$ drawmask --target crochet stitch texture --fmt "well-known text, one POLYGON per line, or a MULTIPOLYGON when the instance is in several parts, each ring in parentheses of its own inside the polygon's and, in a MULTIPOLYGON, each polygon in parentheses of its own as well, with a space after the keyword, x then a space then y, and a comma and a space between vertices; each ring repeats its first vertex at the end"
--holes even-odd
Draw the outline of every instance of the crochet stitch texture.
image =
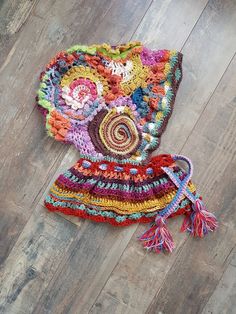
POLYGON ((75 145, 81 156, 77 163, 58 178, 51 188, 44 204, 49 210, 90 219, 100 222, 108 222, 114 225, 127 225, 139 222, 153 222, 151 228, 140 237, 145 247, 159 252, 163 250, 173 251, 173 239, 166 228, 166 219, 179 214, 186 214, 182 230, 188 230, 192 235, 202 236, 216 228, 217 224, 214 216, 207 211, 191 180, 192 170, 191 160, 183 156, 163 154, 152 158, 150 153, 160 146, 160 139, 172 112, 175 98, 182 76, 182 54, 176 51, 164 50, 151 50, 145 47, 139 42, 130 42, 116 46, 111 46, 107 44, 87 46, 77 45, 56 55, 50 62, 40 77, 40 86, 37 96, 37 104, 45 119, 45 123, 48 134, 59 141, 75 145), (188 172, 181 169, 177 164, 178 159, 188 163, 188 172))

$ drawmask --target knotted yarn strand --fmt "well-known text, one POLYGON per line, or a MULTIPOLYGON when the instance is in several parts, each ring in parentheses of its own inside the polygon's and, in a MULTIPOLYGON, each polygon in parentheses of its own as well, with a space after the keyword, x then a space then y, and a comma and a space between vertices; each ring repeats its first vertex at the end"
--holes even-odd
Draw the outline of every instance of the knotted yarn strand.
POLYGON ((192 213, 185 218, 182 226, 181 231, 185 231, 187 230, 192 236, 197 237, 201 237, 201 238, 208 234, 209 232, 213 232, 218 226, 218 223, 216 218, 214 214, 210 213, 206 208, 203 203, 200 199, 197 199, 192 207, 193 210, 192 213))
POLYGON ((164 218, 160 216, 156 216, 155 222, 151 227, 151 228, 144 232, 139 238, 140 241, 143 241, 143 246, 148 250, 153 250, 157 253, 164 251, 168 252, 172 252, 174 248, 174 244, 173 239, 171 235, 166 226, 166 222, 164 218))

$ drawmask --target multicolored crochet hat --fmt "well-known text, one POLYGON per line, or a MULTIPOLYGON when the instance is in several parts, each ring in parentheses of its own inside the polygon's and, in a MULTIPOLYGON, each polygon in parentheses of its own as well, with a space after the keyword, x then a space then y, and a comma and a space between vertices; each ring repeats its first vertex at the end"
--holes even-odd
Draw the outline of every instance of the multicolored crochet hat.
POLYGON ((77 45, 56 55, 46 67, 40 78, 40 86, 36 102, 44 116, 48 134, 57 140, 66 143, 74 144, 81 154, 76 164, 58 178, 51 188, 44 204, 49 210, 90 219, 99 222, 107 222, 118 226, 122 226, 140 222, 144 223, 151 222, 151 228, 139 237, 146 248, 158 251, 172 251, 174 247, 172 238, 166 227, 166 219, 183 213, 185 217, 181 230, 186 230, 192 235, 202 237, 217 227, 215 216, 207 211, 191 180, 192 172, 192 165, 190 160, 184 156, 167 154, 151 157, 151 153, 159 146, 161 137, 172 111, 176 93, 182 77, 182 53, 168 50, 151 50, 145 47, 139 41, 112 47, 106 44, 87 46, 77 45), (188 164, 188 171, 184 171, 177 164, 180 159, 188 164))

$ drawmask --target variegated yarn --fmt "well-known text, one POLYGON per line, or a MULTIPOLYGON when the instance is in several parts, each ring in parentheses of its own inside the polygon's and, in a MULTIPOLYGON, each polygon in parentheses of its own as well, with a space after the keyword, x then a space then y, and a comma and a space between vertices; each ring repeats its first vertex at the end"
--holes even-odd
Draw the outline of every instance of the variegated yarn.
POLYGON ((214 216, 206 211, 200 197, 191 181, 192 167, 190 160, 185 157, 177 155, 161 155, 151 158, 149 154, 159 146, 161 137, 172 111, 175 98, 182 76, 182 54, 176 51, 164 50, 151 50, 145 47, 139 42, 131 42, 116 46, 111 46, 107 44, 87 46, 77 45, 56 55, 46 67, 40 78, 40 86, 37 97, 37 103, 44 116, 48 134, 59 141, 72 144, 79 150, 81 157, 75 165, 57 179, 45 200, 46 207, 50 210, 117 225, 126 225, 138 222, 153 222, 151 228, 140 237, 146 248, 160 252, 161 250, 172 251, 174 246, 171 236, 166 228, 166 219, 178 214, 186 214, 182 230, 188 230, 191 234, 201 236, 215 229, 217 224, 214 216), (184 160, 190 169, 185 173, 177 164, 178 160, 184 160))

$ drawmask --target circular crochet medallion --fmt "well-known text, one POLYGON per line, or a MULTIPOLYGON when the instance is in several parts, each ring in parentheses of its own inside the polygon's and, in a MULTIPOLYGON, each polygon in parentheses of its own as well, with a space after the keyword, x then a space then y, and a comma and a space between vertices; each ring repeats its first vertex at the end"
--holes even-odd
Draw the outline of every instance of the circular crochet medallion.
POLYGON ((109 110, 101 110, 90 124, 89 127, 89 131, 91 139, 96 149, 104 155, 110 155, 118 158, 121 157, 129 157, 136 152, 141 140, 141 131, 137 128, 135 119, 129 107, 115 107, 109 110))
POLYGON ((79 79, 72 81, 69 85, 65 85, 62 89, 62 97, 65 101, 68 106, 75 110, 86 108, 86 105, 91 102, 92 103, 98 96, 97 88, 96 84, 88 79, 83 79, 79 78, 79 79))
POLYGON ((108 151, 109 151, 113 154, 116 154, 124 156, 130 155, 135 152, 138 146, 139 142, 139 134, 135 124, 131 117, 125 113, 120 113, 115 110, 110 110, 106 115, 102 121, 99 130, 99 135, 102 142, 108 151))
POLYGON ((160 137, 166 125, 171 112, 175 96, 181 77, 181 65, 182 55, 176 51, 162 50, 153 51, 144 47, 140 42, 132 42, 117 46, 111 46, 106 44, 87 46, 77 45, 56 55, 46 67, 45 71, 41 73, 37 102, 46 119, 46 126, 49 135, 59 141, 74 144, 83 156, 92 156, 99 159, 123 159, 130 160, 135 163, 139 163, 145 160, 150 152, 157 148, 160 142, 160 137))

